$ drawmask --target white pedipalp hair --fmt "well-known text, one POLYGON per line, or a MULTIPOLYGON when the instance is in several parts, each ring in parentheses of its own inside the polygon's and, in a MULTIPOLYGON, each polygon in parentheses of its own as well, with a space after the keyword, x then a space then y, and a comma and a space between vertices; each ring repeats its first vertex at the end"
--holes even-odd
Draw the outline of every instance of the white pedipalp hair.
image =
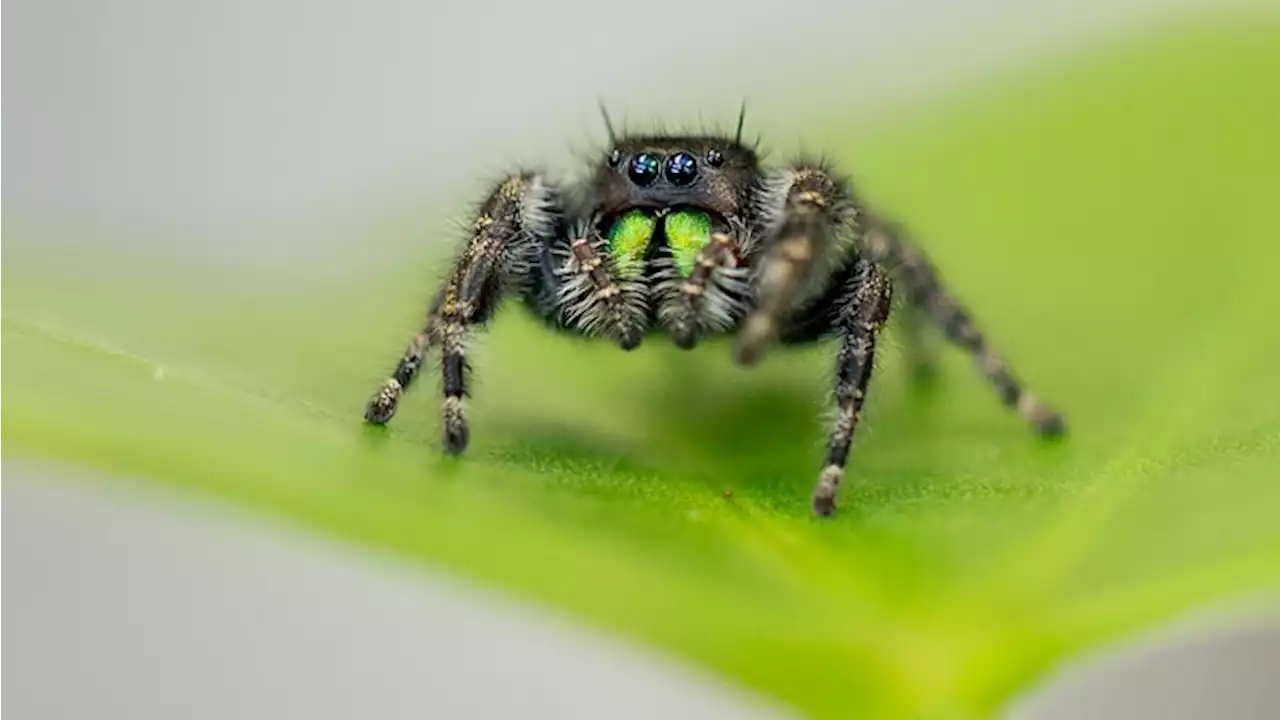
POLYGON ((564 325, 580 329, 585 335, 598 337, 605 336, 619 338, 631 332, 637 335, 643 331, 648 310, 648 288, 643 282, 620 279, 614 274, 606 240, 596 235, 590 242, 591 249, 601 258, 619 293, 617 302, 608 302, 568 247, 558 247, 554 253, 560 262, 555 274, 563 281, 557 291, 555 302, 560 314, 560 320, 564 325))
POLYGON ((781 229, 786 216, 786 208, 788 196, 795 179, 794 169, 787 168, 762 171, 751 200, 761 236, 769 238, 775 237, 781 229))
POLYGON ((747 311, 750 286, 750 269, 744 266, 736 267, 718 266, 713 269, 697 298, 691 298, 682 290, 687 280, 671 257, 662 257, 654 261, 657 270, 653 273, 658 322, 666 329, 682 328, 698 335, 711 335, 731 330, 747 311))

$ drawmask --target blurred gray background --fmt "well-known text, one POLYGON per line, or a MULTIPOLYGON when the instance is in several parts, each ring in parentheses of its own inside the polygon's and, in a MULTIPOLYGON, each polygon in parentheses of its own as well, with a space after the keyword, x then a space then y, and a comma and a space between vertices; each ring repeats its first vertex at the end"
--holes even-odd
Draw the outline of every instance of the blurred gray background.
MULTIPOLYGON (((783 150, 802 141, 806 120, 830 106, 859 108, 859 120, 873 121, 896 102, 947 90, 990 72, 1004 72, 1135 25, 1150 25, 1196 10, 1255 5, 1266 0, 961 0, 854 1, 806 0, 754 4, 714 1, 484 3, 266 0, 10 0, 3 37, 5 253, 56 243, 129 246, 214 263, 277 262, 349 253, 361 227, 432 199, 467 199, 512 162, 533 162, 557 168, 605 140, 595 103, 601 99, 628 125, 732 123, 740 99, 749 101, 749 128, 783 150)), ((634 698, 634 707, 667 717, 742 717, 745 701, 685 672, 671 672, 451 586, 384 574, 359 556, 328 553, 323 561, 290 539, 218 521, 217 531, 174 505, 127 493, 109 498, 56 482, 47 469, 23 470, 25 483, 5 464, 4 559, 10 586, 10 708, 19 717, 128 717, 217 716, 346 715, 354 702, 395 712, 500 715, 517 707, 530 716, 583 717, 602 698, 634 698), (176 638, 204 651, 179 659, 157 652, 157 641, 176 638), (504 666, 474 652, 476 636, 509 659, 504 666), (225 704, 182 705, 216 685, 225 704)), ((1277 706, 1260 668, 1276 667, 1278 636, 1254 631, 1170 664, 1136 662, 1078 678, 1023 708, 1028 717, 1144 717, 1133 703, 1166 692, 1160 717, 1190 717, 1221 702, 1249 700, 1232 718, 1277 706)))
POLYGON ((530 4, 405 1, 311 2, 300 0, 11 0, 4 29, 4 213, 17 229, 9 243, 48 242, 61 235, 110 235, 113 242, 156 243, 206 260, 266 260, 298 254, 296 243, 324 246, 379 215, 435 197, 468 197, 509 164, 523 160, 556 166, 605 140, 596 100, 633 125, 732 123, 741 99, 750 100, 749 131, 766 131, 769 146, 785 148, 803 138, 805 120, 828 106, 862 107, 868 120, 882 114, 883 103, 941 91, 996 69, 1010 70, 1108 33, 1177 17, 1189 11, 1267 0, 1056 0, 870 1, 800 0, 746 4, 723 0, 652 0, 642 3, 560 0, 530 4))

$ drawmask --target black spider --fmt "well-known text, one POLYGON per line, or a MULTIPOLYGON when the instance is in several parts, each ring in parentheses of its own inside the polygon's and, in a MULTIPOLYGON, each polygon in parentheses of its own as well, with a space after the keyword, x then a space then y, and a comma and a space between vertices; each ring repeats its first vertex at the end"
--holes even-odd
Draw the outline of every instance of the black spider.
POLYGON ((430 309, 424 329, 417 334, 391 376, 369 402, 364 419, 380 425, 393 417, 399 400, 420 371, 429 346, 439 346, 442 358, 444 451, 455 455, 468 445, 466 341, 471 330, 488 322, 503 295, 515 295, 553 328, 611 338, 627 351, 636 348, 647 334, 666 333, 679 348, 692 349, 701 338, 736 332, 735 360, 743 366, 755 365, 772 342, 791 346, 837 337, 836 413, 826 458, 812 500, 816 514, 831 515, 871 376, 877 339, 890 313, 891 275, 905 291, 908 309, 932 318, 951 341, 969 351, 1004 400, 1047 437, 1063 432, 1063 418, 1025 392, 958 303, 944 289, 934 268, 919 250, 906 243, 900 229, 873 213, 825 162, 802 159, 783 169, 765 169, 754 150, 741 142, 742 116, 735 136, 617 136, 609 125, 612 146, 581 185, 568 193, 542 174, 525 170, 506 177, 480 206, 468 241, 430 309))

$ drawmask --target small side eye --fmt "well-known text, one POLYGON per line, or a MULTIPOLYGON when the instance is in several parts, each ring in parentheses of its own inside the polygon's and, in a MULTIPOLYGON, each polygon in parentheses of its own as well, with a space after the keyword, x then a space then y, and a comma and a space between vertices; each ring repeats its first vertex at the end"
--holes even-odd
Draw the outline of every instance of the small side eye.
POLYGON ((607 162, 610 167, 616 167, 621 163, 622 157, 620 150, 614 148, 608 156, 607 162))
POLYGON ((715 149, 712 149, 707 152, 706 159, 708 164, 713 167, 719 167, 723 165, 725 159, 723 154, 719 151, 715 149))

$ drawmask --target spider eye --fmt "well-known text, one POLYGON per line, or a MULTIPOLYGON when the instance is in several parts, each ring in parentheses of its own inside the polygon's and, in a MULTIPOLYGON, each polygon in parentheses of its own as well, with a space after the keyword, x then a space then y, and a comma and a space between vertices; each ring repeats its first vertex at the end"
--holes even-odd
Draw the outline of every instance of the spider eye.
POLYGON ((628 172, 630 179, 637 185, 646 186, 654 182, 659 173, 660 159, 657 155, 646 153, 641 153, 632 158, 628 172))
POLYGON ((709 165, 717 168, 723 165, 725 159, 722 153, 716 149, 712 149, 707 152, 706 158, 709 165))
POLYGON ((615 167, 619 165, 622 159, 622 155, 619 149, 613 149, 608 157, 607 162, 610 167, 615 167))
POLYGON ((697 162, 691 154, 681 152, 668 159, 666 166, 666 177, 673 185, 687 185, 693 182, 697 175, 697 162))

